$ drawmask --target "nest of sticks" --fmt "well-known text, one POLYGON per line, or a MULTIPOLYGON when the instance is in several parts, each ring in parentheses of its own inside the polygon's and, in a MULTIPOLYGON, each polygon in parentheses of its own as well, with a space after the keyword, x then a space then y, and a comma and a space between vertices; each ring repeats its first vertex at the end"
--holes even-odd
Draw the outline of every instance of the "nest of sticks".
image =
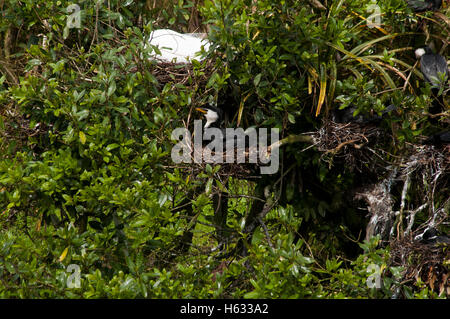
POLYGON ((391 265, 404 267, 403 277, 404 283, 421 281, 438 294, 450 295, 449 276, 448 266, 450 261, 448 243, 436 243, 420 240, 420 235, 430 228, 441 229, 445 236, 449 223, 450 197, 446 196, 450 191, 450 145, 428 145, 406 144, 405 157, 389 156, 381 147, 389 143, 390 135, 380 128, 375 126, 352 123, 340 123, 328 122, 318 131, 314 133, 314 141, 324 160, 331 164, 343 165, 351 171, 362 177, 364 184, 354 190, 353 198, 358 205, 364 202, 367 208, 369 221, 366 230, 366 239, 379 235, 384 245, 390 243, 391 265), (376 182, 369 182, 368 175, 377 176, 376 182))
POLYGON ((331 166, 333 163, 342 164, 351 171, 355 171, 360 173, 364 173, 368 171, 375 172, 384 167, 385 162, 377 148, 377 144, 383 143, 388 136, 386 131, 374 125, 363 125, 355 123, 336 123, 329 120, 321 129, 314 133, 314 138, 318 150, 323 153, 321 158, 331 166))
POLYGON ((36 143, 28 143, 30 137, 38 138, 46 134, 49 128, 45 124, 39 123, 30 128, 30 121, 29 116, 20 114, 18 110, 11 104, 0 111, 0 115, 3 119, 3 127, 0 131, 0 151, 6 154, 10 154, 14 153, 14 150, 6 151, 7 145, 14 145, 14 149, 21 149, 23 146, 28 144, 31 150, 35 149, 37 145, 36 143), (10 144, 10 141, 14 141, 14 143, 10 144))
POLYGON ((205 87, 208 80, 213 71, 214 65, 213 60, 207 60, 204 68, 199 72, 194 72, 194 64, 173 63, 161 61, 155 64, 153 64, 152 73, 158 81, 158 83, 162 86, 168 83, 174 83, 181 84, 186 86, 190 86, 192 85, 200 87, 205 87), (194 73, 195 75, 195 81, 194 78, 194 73))
POLYGON ((211 59, 207 59, 201 62, 199 62, 201 66, 196 66, 192 63, 177 63, 164 61, 153 57, 154 58, 148 60, 149 63, 143 63, 143 61, 137 61, 136 66, 131 68, 129 72, 137 72, 138 70, 143 68, 143 64, 146 64, 145 69, 150 71, 157 81, 158 83, 158 87, 161 88, 168 83, 172 83, 194 88, 199 87, 205 88, 208 81, 214 71, 215 60, 211 59))
POLYGON ((400 266, 403 268, 402 277, 402 281, 406 283, 410 282, 413 283, 420 281, 426 284, 432 290, 441 296, 450 296, 449 274, 450 252, 448 245, 444 244, 436 244, 424 243, 413 240, 413 236, 409 236, 398 240, 394 240, 391 244, 391 266, 400 266))
POLYGON ((447 242, 428 242, 420 238, 429 229, 443 229, 442 233, 446 236, 449 223, 450 197, 446 196, 450 189, 450 146, 439 147, 416 145, 410 145, 412 152, 408 159, 387 168, 390 172, 385 179, 374 185, 367 185, 355 193, 355 199, 363 200, 367 205, 369 221, 366 230, 366 239, 376 235, 380 236, 382 242, 390 244, 391 260, 392 265, 404 267, 403 278, 404 283, 421 281, 439 295, 450 296, 449 275, 450 254, 447 242))
POLYGON ((195 176, 208 171, 207 166, 209 165, 213 168, 219 165, 221 168, 215 171, 215 177, 221 181, 226 182, 230 176, 237 179, 255 180, 254 179, 260 178, 260 167, 264 165, 258 160, 255 162, 249 160, 249 152, 252 151, 248 148, 241 150, 234 148, 229 153, 224 146, 223 150, 209 150, 207 145, 200 148, 195 148, 193 144, 189 144, 188 149, 189 157, 185 163, 181 163, 176 166, 189 174, 195 176), (239 152, 241 152, 243 162, 237 162, 239 152), (227 162, 227 155, 233 160, 231 162, 227 162))

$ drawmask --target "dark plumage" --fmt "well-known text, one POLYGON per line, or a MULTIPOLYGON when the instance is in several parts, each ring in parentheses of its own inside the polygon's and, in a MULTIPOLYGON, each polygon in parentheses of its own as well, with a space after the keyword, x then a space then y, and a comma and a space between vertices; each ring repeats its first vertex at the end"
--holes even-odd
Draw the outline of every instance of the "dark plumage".
POLYGON ((434 52, 428 47, 416 49, 415 53, 417 58, 420 59, 420 67, 426 81, 430 82, 434 86, 439 86, 441 82, 440 81, 440 74, 445 74, 445 78, 448 78, 448 68, 447 63, 444 57, 439 54, 432 53, 434 52))
POLYGON ((434 11, 439 10, 442 4, 442 0, 406 0, 407 4, 416 12, 434 11))
MULTIPOLYGON (((432 92, 435 98, 429 110, 429 113, 434 114, 438 114, 444 111, 443 107, 444 103, 442 94, 439 96, 440 87, 448 82, 448 77, 449 73, 447 63, 444 57, 439 54, 433 53, 431 49, 427 45, 427 47, 417 49, 415 52, 416 58, 420 60, 420 64, 421 70, 426 81, 432 85, 432 92), (444 81, 441 80, 443 73, 444 75, 444 81)), ((437 123, 436 119, 430 119, 430 122, 437 123)))
MULTIPOLYGON (((200 107, 197 107, 196 110, 204 114, 204 116, 206 120, 206 122, 204 126, 204 132, 211 128, 216 128, 220 130, 222 134, 222 138, 224 143, 226 136, 226 130, 222 126, 224 116, 223 115, 223 111, 220 109, 216 107, 212 106, 204 106, 200 107)), ((208 144, 214 139, 204 139, 202 140, 206 143, 204 144, 208 144)), ((219 138, 216 135, 215 138, 219 138)))
POLYGON ((337 123, 347 123, 370 124, 374 124, 380 122, 386 114, 396 109, 395 105, 390 105, 380 113, 381 115, 376 114, 372 115, 366 114, 359 114, 355 116, 353 114, 357 108, 354 106, 348 107, 342 110, 332 110, 332 120, 337 123))
POLYGON ((440 234, 438 230, 434 227, 430 227, 425 230, 423 234, 419 235, 417 239, 426 244, 450 244, 450 237, 445 235, 440 234))
POLYGON ((450 142, 450 131, 442 131, 444 132, 437 133, 427 138, 423 143, 425 144, 432 145, 436 145, 449 144, 450 142))
MULTIPOLYGON (((208 129, 215 128, 219 129, 222 134, 222 138, 223 147, 225 147, 227 142, 226 128, 223 127, 224 117, 224 112, 219 108, 211 106, 204 106, 196 108, 199 111, 203 113, 206 120, 204 127, 204 132, 208 132, 208 129)), ((250 136, 246 135, 241 138, 241 137, 237 135, 233 135, 233 143, 234 147, 239 147, 243 141, 246 148, 250 147, 250 136)), ((208 139, 204 137, 203 142, 208 145, 213 139, 208 139)), ((214 138, 219 138, 215 136, 214 138)))
POLYGON ((206 120, 205 128, 211 127, 220 128, 221 125, 223 121, 223 111, 220 109, 216 107, 212 106, 204 106, 200 107, 197 107, 196 110, 199 111, 204 114, 204 116, 206 120))

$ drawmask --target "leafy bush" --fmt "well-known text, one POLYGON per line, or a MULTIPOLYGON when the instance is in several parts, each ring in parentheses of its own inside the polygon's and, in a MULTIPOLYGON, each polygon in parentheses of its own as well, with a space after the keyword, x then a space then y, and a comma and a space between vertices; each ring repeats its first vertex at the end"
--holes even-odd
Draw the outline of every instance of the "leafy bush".
POLYGON ((410 141, 431 127, 420 115, 431 103, 429 87, 421 92, 411 80, 407 97, 400 76, 410 72, 414 80, 422 75, 413 67, 415 61, 411 53, 412 13, 401 0, 381 1, 385 20, 382 28, 367 29, 364 18, 370 1, 336 1, 324 12, 303 1, 203 1, 193 0, 165 1, 156 7, 156 1, 108 1, 108 5, 101 2, 80 1, 82 28, 67 28, 67 8, 73 1, 5 1, 0 23, 0 38, 5 45, 0 55, 0 103, 4 106, 0 113, 0 297, 7 298, 381 298, 391 297, 398 287, 408 297, 437 297, 420 285, 415 291, 403 286, 397 278, 400 270, 389 265, 389 248, 377 248, 378 239, 363 243, 356 237, 367 221, 348 205, 345 192, 357 184, 355 174, 345 168, 327 165, 314 150, 299 152, 299 144, 288 144, 282 151, 282 169, 278 174, 261 180, 284 180, 279 195, 274 187, 269 194, 279 199, 255 233, 246 238, 245 230, 253 195, 261 197, 261 184, 244 180, 220 181, 217 176, 218 167, 208 167, 197 177, 173 165, 170 154, 174 142, 169 139, 174 128, 182 126, 195 106, 210 102, 220 104, 234 115, 230 125, 281 128, 282 137, 318 129, 334 108, 355 105, 360 113, 380 112, 392 102, 402 111, 388 123, 399 142, 385 148, 401 153, 403 141, 410 141), (147 57, 159 49, 145 45, 152 29, 167 27, 183 32, 195 31, 207 22, 212 46, 208 60, 174 68, 191 75, 181 84, 175 71, 163 79, 157 76, 162 67, 147 57), (212 249, 218 242, 213 225, 212 191, 214 187, 228 190, 230 195, 227 226, 233 235, 224 254, 215 255, 212 249), (375 265, 382 271, 383 287, 368 289, 369 265, 375 265), (71 263, 80 266, 80 288, 68 288, 71 263), (249 253, 243 258, 227 258, 240 244, 245 238, 249 253))

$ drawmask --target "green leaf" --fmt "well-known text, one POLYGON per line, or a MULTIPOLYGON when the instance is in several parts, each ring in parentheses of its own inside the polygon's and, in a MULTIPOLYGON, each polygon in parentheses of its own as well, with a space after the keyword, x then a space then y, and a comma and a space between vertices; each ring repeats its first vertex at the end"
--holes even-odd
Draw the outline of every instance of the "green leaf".
POLYGON ((115 80, 112 80, 108 87, 107 96, 110 97, 116 90, 116 84, 115 80))
POLYGON ((253 291, 246 293, 244 296, 245 299, 255 299, 260 297, 260 294, 256 291, 253 291))
POLYGON ((120 145, 116 143, 111 143, 113 144, 109 144, 106 148, 106 149, 108 152, 119 147, 120 145))
POLYGON ((168 198, 167 194, 160 194, 158 197, 158 203, 161 208, 164 204, 165 204, 168 199, 168 198))
POLYGON ((63 31, 63 39, 66 40, 68 38, 70 30, 70 29, 66 24, 66 26, 63 31))
POLYGON ((78 121, 82 121, 83 120, 89 116, 89 110, 83 110, 81 111, 76 113, 76 115, 75 115, 78 121))
POLYGON ((14 272, 15 274, 15 270, 13 265, 9 262, 6 262, 4 263, 6 268, 8 271, 9 272, 13 274, 14 272))
POLYGON ((260 72, 254 79, 254 85, 257 86, 258 86, 258 85, 260 82, 262 75, 260 72))
POLYGON ((220 190, 222 192, 227 193, 228 191, 224 185, 218 180, 215 180, 216 184, 220 190))
POLYGON ((206 184, 205 188, 205 192, 206 194, 210 194, 212 190, 212 184, 214 179, 210 178, 209 178, 206 184))
POLYGON ((289 113, 288 115, 288 119, 290 123, 295 124, 296 122, 295 117, 294 115, 289 113))
POLYGON ((79 137, 82 144, 85 144, 86 142, 86 136, 84 132, 82 131, 79 132, 79 137))

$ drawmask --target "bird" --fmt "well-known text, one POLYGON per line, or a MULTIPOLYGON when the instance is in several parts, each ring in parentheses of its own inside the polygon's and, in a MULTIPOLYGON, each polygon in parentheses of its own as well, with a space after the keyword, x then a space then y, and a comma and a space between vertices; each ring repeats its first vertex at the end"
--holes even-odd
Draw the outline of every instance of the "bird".
POLYGON ((418 12, 433 11, 439 10, 442 4, 442 0, 408 0, 406 1, 408 5, 408 6, 412 8, 414 12, 418 12))
POLYGON ((395 105, 391 104, 382 111, 381 115, 377 114, 372 115, 368 114, 361 114, 353 115, 356 110, 356 106, 351 106, 341 110, 334 109, 332 112, 332 120, 336 123, 346 123, 369 124, 374 124, 378 123, 382 120, 385 115, 397 109, 395 105))
POLYGON ((205 126, 204 124, 204 129, 211 127, 217 128, 221 128, 221 127, 223 123, 224 115, 223 111, 219 108, 212 106, 203 106, 201 107, 197 107, 196 110, 204 114, 206 121, 205 126))
MULTIPOLYGON (((221 132, 222 142, 222 150, 216 150, 216 146, 212 146, 210 142, 221 136, 214 136, 214 139, 203 136, 202 145, 202 149, 209 148, 212 152, 213 147, 215 153, 218 152, 221 158, 218 162, 222 163, 224 152, 226 137, 226 130, 223 126, 224 118, 224 113, 222 109, 209 105, 207 106, 196 107, 196 111, 202 112, 206 120, 204 127, 204 133, 212 129, 217 129, 221 132), (205 147, 204 143, 208 143, 205 147)), ((227 226, 228 206, 228 196, 221 191, 212 193, 212 203, 214 210, 213 224, 215 225, 217 238, 220 247, 222 251, 227 243, 230 232, 230 228, 227 226)), ((228 182, 224 180, 223 184, 226 188, 228 182)), ((206 162, 211 159, 206 158, 206 162)), ((204 152, 202 156, 206 156, 204 152)), ((215 163, 214 159, 212 162, 215 163)))
POLYGON ((160 54, 155 53, 156 57, 166 62, 189 63, 194 59, 201 61, 203 57, 198 56, 202 49, 203 46, 206 51, 210 48, 210 43, 208 40, 188 34, 179 33, 169 29, 159 29, 153 31, 150 35, 148 43, 159 48, 160 54))
POLYGON ((450 243, 450 237, 446 235, 441 235, 438 230, 434 227, 429 227, 421 234, 416 236, 415 239, 423 243, 428 244, 445 244, 449 245, 450 243))
MULTIPOLYGON (((207 106, 197 107, 196 110, 200 112, 205 116, 206 122, 204 126, 204 134, 208 132, 208 130, 213 128, 219 130, 221 134, 222 140, 222 147, 228 149, 227 130, 224 126, 225 117, 223 110, 219 108, 214 106, 209 105, 207 106)), ((244 135, 241 135, 241 133, 236 131, 230 131, 231 135, 233 139, 231 146, 237 152, 243 151, 248 156, 249 151, 254 151, 256 146, 257 141, 252 140, 250 136, 247 131, 243 131, 244 135)), ((203 148, 205 144, 207 147, 214 147, 216 146, 209 143, 220 137, 211 132, 211 134, 206 135, 214 135, 214 139, 203 136, 203 148)))
POLYGON ((445 83, 448 78, 448 69, 447 62, 443 56, 439 54, 433 53, 430 47, 427 46, 423 48, 419 48, 415 50, 416 59, 420 59, 420 67, 426 81, 431 83, 434 87, 438 87, 442 84, 440 78, 444 75, 445 83))
MULTIPOLYGON (((224 112, 220 108, 210 105, 205 106, 197 107, 196 108, 197 111, 201 112, 206 120, 206 122, 203 127, 202 148, 206 147, 212 150, 216 148, 216 142, 221 142, 224 148, 226 144, 226 130, 223 126, 224 118, 224 112), (217 130, 219 130, 220 134, 218 134, 217 130)), ((219 148, 221 146, 217 145, 219 148)))
POLYGON ((420 60, 420 67, 423 75, 426 81, 430 83, 432 87, 432 93, 436 98, 433 102, 429 110, 429 113, 434 114, 438 114, 442 112, 444 103, 443 96, 439 96, 439 92, 441 87, 447 83, 449 76, 449 72, 446 59, 440 54, 433 53, 430 47, 427 46, 423 48, 419 48, 415 50, 415 54, 416 58, 420 60), (442 77, 444 80, 442 83, 442 77))
POLYGON ((450 131, 444 131, 434 134, 426 139, 423 143, 423 144, 432 145, 439 145, 450 144, 450 131))

